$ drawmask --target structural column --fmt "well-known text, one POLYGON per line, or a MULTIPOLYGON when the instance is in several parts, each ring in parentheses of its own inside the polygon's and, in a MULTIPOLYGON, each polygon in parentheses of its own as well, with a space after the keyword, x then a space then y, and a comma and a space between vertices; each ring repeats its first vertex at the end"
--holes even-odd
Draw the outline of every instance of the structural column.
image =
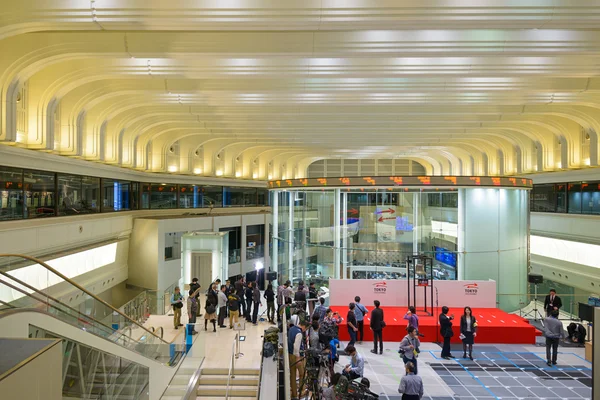
POLYGON ((287 256, 288 279, 292 280, 294 276, 294 265, 295 245, 294 212, 294 204, 295 192, 290 191, 288 194, 288 218, 287 251, 288 249, 287 256))
POLYGON ((420 207, 420 203, 421 193, 416 191, 413 195, 413 255, 419 255, 419 244, 421 228, 420 207))
POLYGON ((342 233, 342 246, 341 250, 342 266, 342 276, 345 277, 347 273, 348 263, 348 218, 347 191, 342 194, 342 215, 341 215, 343 226, 342 233))
MULTIPOLYGON (((278 268, 279 264, 278 259, 278 238, 279 234, 278 230, 279 208, 279 192, 271 191, 272 199, 272 242, 271 265, 272 271, 279 272, 278 268)), ((283 283, 279 281, 279 275, 278 273, 277 283, 280 284, 283 283)))
POLYGON ((333 248, 334 254, 334 270, 335 268, 334 276, 336 279, 340 279, 340 241, 341 237, 340 232, 340 216, 341 212, 340 203, 341 191, 339 188, 334 190, 334 244, 333 248))

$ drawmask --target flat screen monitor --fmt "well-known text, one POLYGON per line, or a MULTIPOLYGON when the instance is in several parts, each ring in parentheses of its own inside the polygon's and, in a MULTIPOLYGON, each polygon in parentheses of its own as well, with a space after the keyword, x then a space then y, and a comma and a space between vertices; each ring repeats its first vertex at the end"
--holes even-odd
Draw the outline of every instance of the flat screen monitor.
POLYGON ((595 307, 585 303, 580 302, 579 305, 578 314, 580 319, 583 320, 594 323, 593 322, 594 318, 594 309, 595 307))
POLYGON ((444 248, 436 246, 434 247, 435 255, 435 259, 447 265, 452 267, 456 267, 456 253, 452 252, 445 248, 444 248))

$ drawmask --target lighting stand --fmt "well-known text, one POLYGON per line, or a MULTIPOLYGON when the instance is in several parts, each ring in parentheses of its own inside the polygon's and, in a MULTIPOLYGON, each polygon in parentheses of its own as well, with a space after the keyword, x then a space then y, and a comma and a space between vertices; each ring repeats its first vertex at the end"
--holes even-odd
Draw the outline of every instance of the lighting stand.
POLYGON ((537 302, 538 294, 538 285, 536 282, 534 285, 534 309, 523 316, 525 317, 529 317, 533 316, 533 320, 537 322, 538 321, 542 322, 542 326, 544 326, 543 322, 544 318, 540 311, 538 309, 538 300, 537 302))

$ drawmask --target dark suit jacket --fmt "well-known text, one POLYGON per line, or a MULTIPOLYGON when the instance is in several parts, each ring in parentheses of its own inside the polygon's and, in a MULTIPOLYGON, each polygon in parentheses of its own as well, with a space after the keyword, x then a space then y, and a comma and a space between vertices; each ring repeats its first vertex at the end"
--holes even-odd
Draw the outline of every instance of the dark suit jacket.
POLYGON ((382 329, 381 323, 384 319, 384 314, 382 309, 376 307, 372 310, 371 314, 370 325, 371 329, 376 330, 382 329))
POLYGON ((562 306, 562 302, 559 296, 555 295, 554 298, 553 306, 550 306, 550 295, 545 296, 544 309, 549 311, 553 310, 553 307, 557 307, 559 310, 562 306))
MULTIPOLYGON (((466 332, 467 326, 466 320, 464 315, 462 315, 460 321, 460 332, 464 334, 466 332)), ((472 314, 471 319, 471 332, 474 333, 476 332, 477 328, 472 326, 476 323, 476 319, 472 314)))
POLYGON ((439 318, 440 328, 440 332, 443 338, 444 337, 451 337, 453 336, 452 325, 452 320, 446 315, 442 313, 439 318))

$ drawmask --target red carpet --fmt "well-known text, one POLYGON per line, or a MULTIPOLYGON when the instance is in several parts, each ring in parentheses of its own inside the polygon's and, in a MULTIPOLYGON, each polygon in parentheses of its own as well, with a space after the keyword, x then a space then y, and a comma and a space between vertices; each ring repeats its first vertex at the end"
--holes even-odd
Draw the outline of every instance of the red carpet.
MULTIPOLYGON (((507 313, 501 310, 493 308, 473 308, 473 313, 477 320, 478 327, 476 343, 515 344, 535 344, 536 331, 535 327, 529 324, 527 320, 517 315, 507 313)), ((406 334, 407 321, 403 319, 408 307, 382 307, 384 314, 384 319, 387 325, 383 332, 384 341, 399 342, 406 334)), ((416 313, 419 317, 419 331, 426 336, 421 338, 421 342, 434 342, 443 340, 439 334, 439 327, 435 327, 440 312, 436 309, 434 313, 435 317, 427 316, 422 312, 416 313)), ((347 307, 333 305, 332 309, 339 312, 343 319, 339 329, 340 340, 349 341, 349 335, 346 324, 347 307)), ((462 315, 462 309, 450 310, 450 314, 454 311, 455 317, 453 324, 454 335, 452 339, 452 343, 460 343, 460 315, 462 315)), ((369 315, 366 315, 364 325, 365 341, 373 341, 373 335, 369 327, 369 315)), ((370 312, 373 307, 368 307, 370 312)))

